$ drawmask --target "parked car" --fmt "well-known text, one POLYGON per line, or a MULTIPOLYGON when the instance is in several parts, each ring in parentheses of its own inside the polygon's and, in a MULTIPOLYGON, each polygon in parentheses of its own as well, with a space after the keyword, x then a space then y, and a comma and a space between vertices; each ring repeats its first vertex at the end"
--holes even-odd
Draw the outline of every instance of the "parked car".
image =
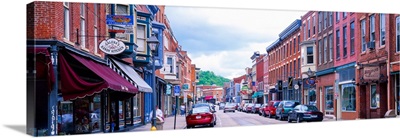
POLYGON ((236 104, 234 103, 229 103, 225 104, 223 111, 224 109, 224 113, 229 112, 235 112, 235 108, 236 104))
POLYGON ((280 102, 281 101, 269 101, 268 104, 264 109, 264 113, 265 113, 264 115, 269 117, 270 118, 271 118, 276 115, 276 109, 278 106, 280 102))
POLYGON ((186 124, 188 129, 191 128, 201 125, 202 126, 207 125, 213 127, 216 125, 217 118, 216 117, 215 110, 213 110, 209 107, 205 106, 200 106, 202 107, 196 107, 192 109, 186 117, 186 124))
POLYGON ((243 112, 250 113, 251 112, 253 107, 255 104, 251 103, 247 104, 247 105, 244 109, 245 111, 243 112))
POLYGON ((299 102, 290 100, 283 100, 285 101, 281 101, 276 109, 276 112, 275 119, 283 120, 288 117, 288 115, 289 111, 293 110, 294 107, 300 104, 299 102))
POLYGON ((264 110, 267 105, 269 104, 266 103, 264 104, 262 104, 260 108, 258 113, 260 116, 264 116, 265 118, 265 114, 264 110))
POLYGON ((241 112, 245 112, 244 108, 245 109, 247 105, 247 103, 246 103, 244 104, 243 105, 239 107, 241 112))
POLYGON ((254 113, 259 113, 259 110, 261 106, 261 104, 257 103, 258 104, 254 104, 254 106, 252 108, 251 112, 254 113))
POLYGON ((288 122, 290 122, 294 120, 298 123, 302 122, 303 121, 308 121, 306 122, 313 121, 322 121, 323 119, 323 113, 320 111, 319 111, 317 107, 313 105, 296 105, 298 106, 294 107, 292 111, 289 111, 288 122))

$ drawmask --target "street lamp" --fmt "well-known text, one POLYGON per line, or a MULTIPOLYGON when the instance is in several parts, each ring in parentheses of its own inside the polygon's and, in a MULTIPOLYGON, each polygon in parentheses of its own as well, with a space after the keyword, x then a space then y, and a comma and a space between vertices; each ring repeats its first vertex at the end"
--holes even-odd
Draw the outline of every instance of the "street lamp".
POLYGON ((147 44, 148 44, 150 48, 152 53, 151 52, 152 62, 152 67, 153 81, 152 85, 153 87, 153 106, 154 104, 152 115, 153 116, 152 120, 153 120, 151 129, 152 131, 156 130, 156 109, 156 99, 155 78, 156 80, 155 73, 155 60, 154 56, 157 52, 159 43, 158 39, 152 33, 152 36, 147 40, 147 44))

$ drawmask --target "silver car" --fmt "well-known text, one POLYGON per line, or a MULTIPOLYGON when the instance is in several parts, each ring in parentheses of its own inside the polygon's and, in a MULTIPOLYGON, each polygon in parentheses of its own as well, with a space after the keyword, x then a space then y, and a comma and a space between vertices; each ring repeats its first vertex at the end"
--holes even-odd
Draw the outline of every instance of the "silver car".
POLYGON ((224 113, 229 112, 235 112, 236 106, 236 104, 234 103, 227 103, 226 105, 225 103, 224 109, 223 107, 224 113))

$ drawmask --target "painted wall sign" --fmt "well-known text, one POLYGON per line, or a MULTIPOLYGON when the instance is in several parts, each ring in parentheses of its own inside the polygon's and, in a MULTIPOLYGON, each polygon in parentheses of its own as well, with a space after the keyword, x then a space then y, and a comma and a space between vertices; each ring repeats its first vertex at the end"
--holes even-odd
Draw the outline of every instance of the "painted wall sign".
POLYGON ((111 39, 104 40, 101 42, 99 46, 100 50, 107 54, 114 55, 122 53, 126 48, 125 44, 123 42, 113 38, 109 38, 111 39))
POLYGON ((107 25, 131 25, 135 24, 133 23, 134 19, 133 21, 133 16, 131 15, 107 15, 106 22, 107 25))
POLYGON ((380 69, 377 65, 377 67, 364 67, 364 77, 363 75, 364 79, 378 80, 380 75, 380 69))

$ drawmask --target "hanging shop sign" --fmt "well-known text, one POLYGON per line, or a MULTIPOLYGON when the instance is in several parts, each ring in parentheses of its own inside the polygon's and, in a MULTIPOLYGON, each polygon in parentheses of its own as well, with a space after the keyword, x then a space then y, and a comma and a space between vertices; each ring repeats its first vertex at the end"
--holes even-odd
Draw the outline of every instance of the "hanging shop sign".
POLYGON ((134 23, 133 16, 131 15, 107 15, 106 22, 107 25, 133 25, 134 23))
POLYGON ((364 67, 364 79, 377 80, 379 79, 380 75, 380 70, 379 66, 374 66, 376 67, 364 67))
POLYGON ((123 42, 113 38, 108 38, 110 39, 104 40, 102 41, 99 46, 100 50, 107 54, 112 55, 114 55, 122 53, 126 48, 125 44, 123 42))

